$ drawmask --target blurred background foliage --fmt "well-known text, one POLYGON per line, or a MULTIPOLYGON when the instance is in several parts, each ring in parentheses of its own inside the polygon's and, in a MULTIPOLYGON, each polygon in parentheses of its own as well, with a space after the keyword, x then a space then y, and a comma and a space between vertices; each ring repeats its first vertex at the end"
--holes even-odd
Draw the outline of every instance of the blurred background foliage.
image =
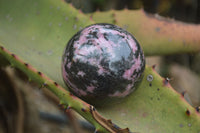
POLYGON ((85 13, 90 13, 98 10, 103 11, 111 10, 112 9, 121 10, 125 8, 132 10, 137 9, 143 8, 146 12, 158 14, 162 16, 173 18, 177 20, 183 21, 185 22, 196 23, 196 24, 200 23, 200 1, 198 0, 65 0, 66 2, 71 3, 72 3, 74 7, 81 10, 85 13))

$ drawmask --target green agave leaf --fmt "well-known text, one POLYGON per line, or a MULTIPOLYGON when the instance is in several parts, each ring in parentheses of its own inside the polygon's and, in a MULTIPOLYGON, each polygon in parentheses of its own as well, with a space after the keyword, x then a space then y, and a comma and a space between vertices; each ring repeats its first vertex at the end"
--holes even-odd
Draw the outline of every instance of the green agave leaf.
MULTIPOLYGON (((67 42, 71 36, 81 28, 93 23, 90 19, 64 2, 53 0, 20 0, 16 1, 8 0, 0 0, 0 44, 11 51, 13 53, 19 56, 24 61, 30 64, 53 80, 64 86, 61 74, 61 70, 60 66, 62 53, 67 42)), ((174 91, 166 80, 162 79, 151 67, 146 67, 144 78, 142 82, 135 92, 126 98, 111 102, 104 106, 104 108, 99 108, 101 114, 112 120, 120 126, 129 127, 132 131, 153 133, 158 132, 185 132, 185 133, 189 132, 200 133, 200 116, 190 105, 185 102, 182 96, 174 91)), ((23 70, 26 67, 19 61, 15 61, 15 66, 16 66, 23 70)), ((27 73, 29 77, 34 79, 35 74, 28 71, 27 73)), ((11 65, 14 61, 12 57, 5 54, 1 55, 6 56, 10 59, 11 65)), ((90 122, 94 119, 88 114, 86 116, 90 122)), ((42 83, 44 79, 37 78, 38 83, 42 83)))
POLYGON ((96 22, 101 23, 112 23, 120 26, 126 29, 134 35, 141 44, 143 48, 145 55, 162 55, 182 53, 190 53, 199 52, 200 50, 200 25, 184 23, 179 21, 177 21, 167 18, 162 17, 158 15, 151 15, 147 13, 145 13, 143 9, 137 10, 129 10, 126 9, 122 10, 112 10, 104 12, 100 12, 98 11, 87 15, 91 18, 96 22))
POLYGON ((170 85, 168 80, 161 77, 155 72, 154 68, 146 67, 144 77, 139 87, 129 96, 118 101, 113 102, 108 104, 109 101, 107 101, 103 108, 98 109, 102 114, 108 118, 111 118, 114 122, 122 127, 128 126, 131 130, 131 131, 135 131, 143 133, 190 133, 188 132, 195 133, 199 133, 200 129, 200 114, 184 100, 184 97, 176 92, 170 85))
POLYGON ((58 81, 60 84, 65 85, 62 81, 61 70, 61 61, 62 53, 70 37, 83 27, 92 23, 88 18, 78 11, 74 9, 71 5, 66 4, 64 1, 50 0, 20 0, 16 1, 10 0, 0 0, 0 42, 6 45, 5 47, 16 54, 20 56, 25 61, 32 64, 37 69, 47 74, 51 78, 58 81))

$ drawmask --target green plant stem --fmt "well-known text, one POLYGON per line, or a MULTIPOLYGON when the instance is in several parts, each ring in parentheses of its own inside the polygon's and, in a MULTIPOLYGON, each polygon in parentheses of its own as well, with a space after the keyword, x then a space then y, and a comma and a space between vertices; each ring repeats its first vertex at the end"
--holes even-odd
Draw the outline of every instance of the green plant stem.
POLYGON ((36 81, 38 83, 42 86, 44 86, 50 90, 52 92, 60 99, 61 103, 62 104, 66 106, 66 109, 73 109, 77 112, 82 116, 96 127, 96 129, 100 131, 101 132, 109 132, 99 124, 93 117, 91 113, 90 109, 92 105, 90 105, 80 99, 75 96, 74 96, 64 89, 59 85, 55 82, 50 79, 42 73, 37 71, 37 70, 30 65, 24 62, 15 55, 11 53, 7 50, 5 48, 1 47, 0 52, 11 64, 11 66, 18 68, 23 71, 26 75, 30 76, 30 80, 36 81))

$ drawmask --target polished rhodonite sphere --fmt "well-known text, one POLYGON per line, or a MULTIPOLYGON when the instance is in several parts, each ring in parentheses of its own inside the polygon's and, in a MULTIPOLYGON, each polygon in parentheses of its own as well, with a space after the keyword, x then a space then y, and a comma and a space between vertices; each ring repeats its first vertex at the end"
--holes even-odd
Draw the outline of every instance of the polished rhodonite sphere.
POLYGON ((136 83, 141 79, 145 66, 145 61, 143 52, 139 44, 136 40, 130 33, 123 29, 117 26, 109 24, 95 24, 87 27, 83 29, 74 35, 70 40, 67 45, 63 55, 62 62, 62 70, 63 78, 70 91, 76 95, 80 97, 94 98, 117 97, 123 97, 131 93, 135 88, 136 83))

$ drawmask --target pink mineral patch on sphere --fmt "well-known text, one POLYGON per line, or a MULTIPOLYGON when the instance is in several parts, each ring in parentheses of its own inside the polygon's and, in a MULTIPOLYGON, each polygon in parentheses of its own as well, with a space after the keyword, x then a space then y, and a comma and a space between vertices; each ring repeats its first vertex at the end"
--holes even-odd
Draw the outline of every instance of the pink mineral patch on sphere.
POLYGON ((79 71, 77 74, 83 77, 85 74, 83 71, 79 71))
POLYGON ((99 98, 106 97, 124 97, 130 94, 135 88, 135 84, 140 81, 145 67, 145 61, 143 52, 139 44, 135 38, 130 33, 119 27, 114 25, 108 24, 95 24, 87 27, 77 33, 72 37, 68 43, 63 55, 63 59, 62 68, 63 78, 66 84, 73 93, 78 96, 83 97, 99 98))

